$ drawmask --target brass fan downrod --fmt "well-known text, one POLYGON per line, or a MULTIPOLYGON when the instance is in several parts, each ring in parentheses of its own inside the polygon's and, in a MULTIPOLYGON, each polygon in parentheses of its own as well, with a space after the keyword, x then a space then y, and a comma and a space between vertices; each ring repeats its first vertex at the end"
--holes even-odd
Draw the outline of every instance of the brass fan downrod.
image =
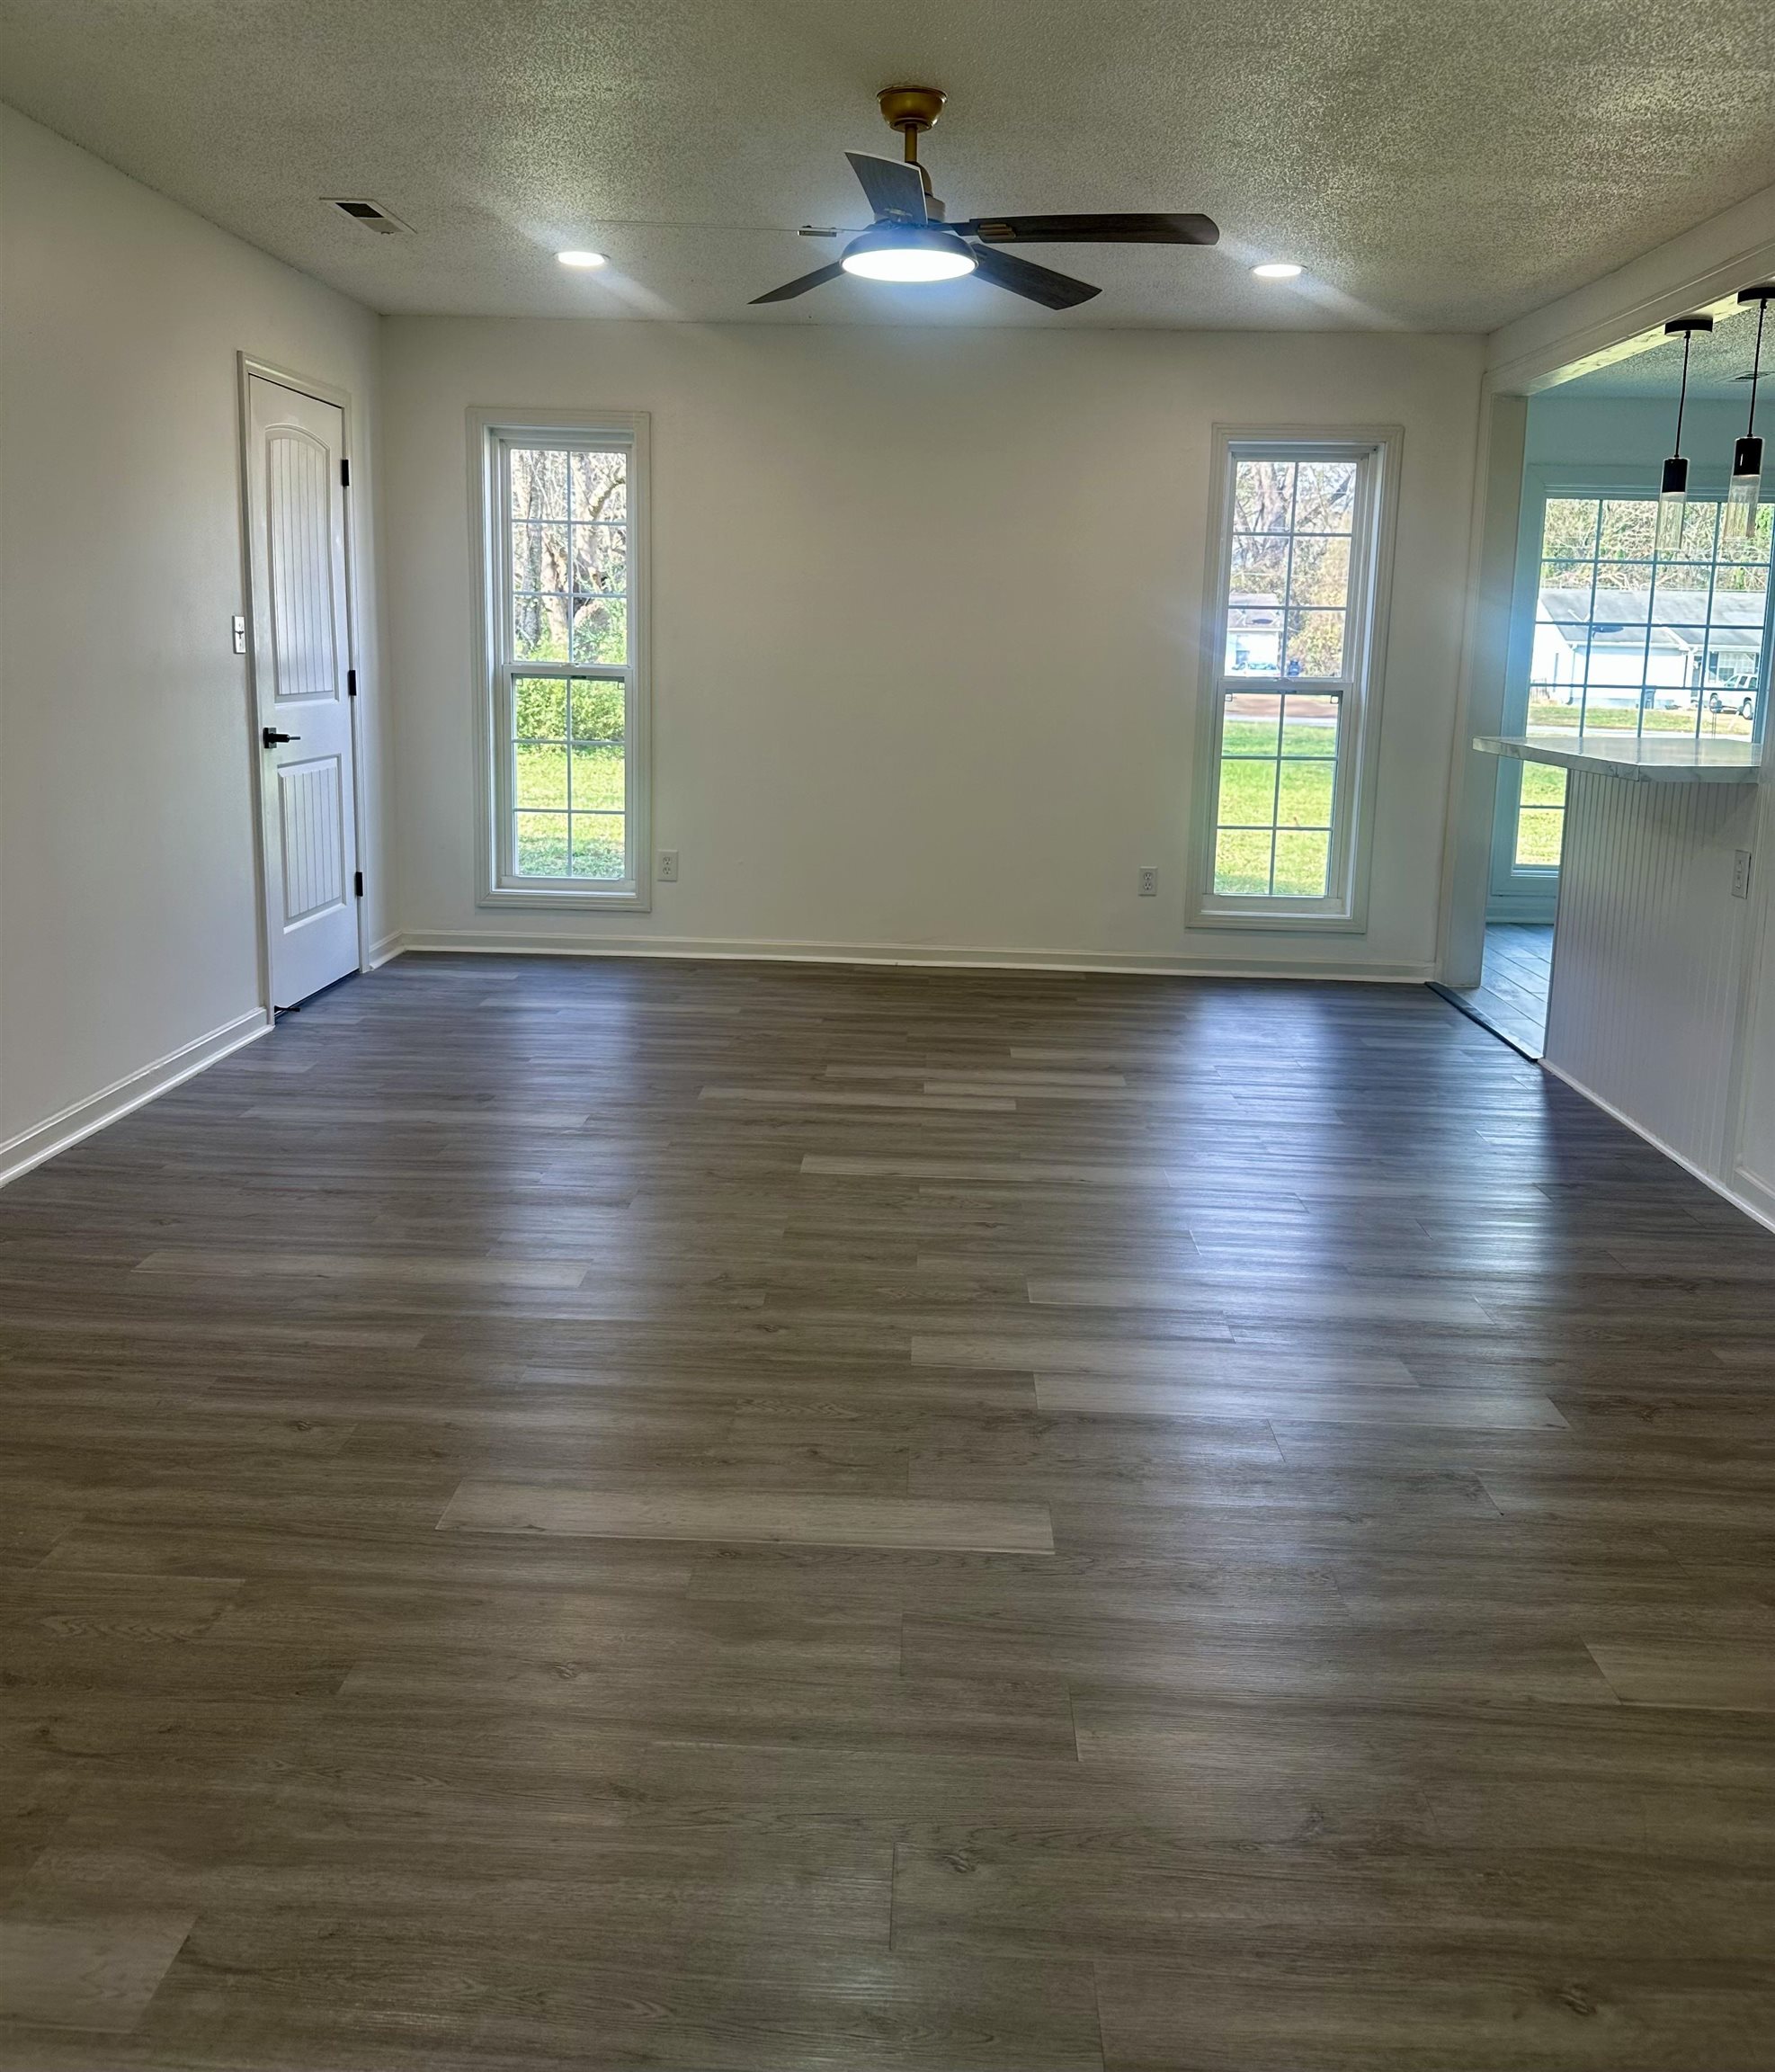
POLYGON ((918 169, 924 189, 927 210, 933 219, 942 220, 944 205, 934 196, 929 174, 918 158, 917 138, 933 127, 946 105, 946 94, 941 90, 925 86, 894 86, 882 90, 877 97, 884 121, 903 135, 905 161, 918 169))

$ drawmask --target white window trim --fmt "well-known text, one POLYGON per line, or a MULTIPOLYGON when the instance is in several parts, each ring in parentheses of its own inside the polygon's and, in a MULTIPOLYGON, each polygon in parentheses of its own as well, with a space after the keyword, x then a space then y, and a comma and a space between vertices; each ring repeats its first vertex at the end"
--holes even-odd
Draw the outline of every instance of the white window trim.
MULTIPOLYGON (((1638 491, 1655 496, 1656 482, 1641 469, 1532 464, 1524 467, 1502 724, 1507 733, 1524 729, 1538 604, 1547 504, 1560 495, 1585 497, 1638 491), (1600 486, 1601 473, 1617 478, 1609 489, 1600 486)), ((1494 795, 1487 884, 1486 920, 1544 923, 1554 917, 1559 877, 1558 867, 1515 865, 1514 834, 1521 791, 1521 765, 1501 759, 1494 795)))
POLYGON ((1386 646, 1404 433, 1399 426, 1216 426, 1212 440, 1211 507, 1202 633, 1188 926, 1266 932, 1364 933, 1366 928, 1386 646), (1223 703, 1226 686, 1262 692, 1264 678, 1226 679, 1224 673, 1235 457, 1357 459, 1365 462, 1355 538, 1368 538, 1369 552, 1352 570, 1351 674, 1342 689, 1327 893, 1322 899, 1216 894, 1213 890, 1223 703))
MULTIPOLYGON (((475 572, 472 637, 475 706, 477 903, 480 906, 571 911, 651 911, 649 420, 647 413, 477 409, 468 412, 471 543, 475 572), (626 445, 631 455, 629 487, 629 658, 625 668, 625 829, 627 875, 608 884, 520 879, 505 865, 511 781, 503 643, 506 608, 509 514, 504 484, 503 448, 524 442, 626 445)), ((606 666, 582 672, 608 677, 615 672, 606 666)))

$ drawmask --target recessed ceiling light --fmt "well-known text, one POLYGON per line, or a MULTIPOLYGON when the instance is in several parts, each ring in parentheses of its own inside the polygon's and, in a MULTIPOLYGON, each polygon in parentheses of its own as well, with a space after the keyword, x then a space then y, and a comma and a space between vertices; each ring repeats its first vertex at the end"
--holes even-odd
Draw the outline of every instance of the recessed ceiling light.
POLYGON ((1289 281, 1298 278, 1304 271, 1299 263, 1286 262, 1265 262, 1253 266, 1251 271, 1254 277, 1268 281, 1289 281))
POLYGON ((606 255, 592 250, 565 250, 556 253, 557 261, 564 266, 575 269, 593 269, 602 267, 607 263, 606 255))

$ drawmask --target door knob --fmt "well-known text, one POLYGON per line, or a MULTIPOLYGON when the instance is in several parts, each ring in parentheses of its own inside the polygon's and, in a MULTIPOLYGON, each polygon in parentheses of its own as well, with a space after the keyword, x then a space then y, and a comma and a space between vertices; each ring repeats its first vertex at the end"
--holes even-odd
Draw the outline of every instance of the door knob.
POLYGON ((300 737, 266 726, 262 728, 262 743, 264 747, 269 748, 278 745, 299 741, 300 737))

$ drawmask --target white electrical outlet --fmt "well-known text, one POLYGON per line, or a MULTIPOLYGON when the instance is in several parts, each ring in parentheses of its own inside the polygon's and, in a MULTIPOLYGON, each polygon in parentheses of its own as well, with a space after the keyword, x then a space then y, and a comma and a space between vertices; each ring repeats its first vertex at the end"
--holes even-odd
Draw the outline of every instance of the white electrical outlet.
POLYGON ((1138 894, 1142 897, 1156 897, 1158 890, 1158 871, 1156 867, 1140 867, 1138 873, 1138 894))
POLYGON ((1735 898, 1744 899, 1749 898, 1752 862, 1752 851, 1739 849, 1735 853, 1735 863, 1732 892, 1735 898))
POLYGON ((661 883, 675 883, 679 877, 679 853, 673 849, 658 852, 656 877, 661 883))

